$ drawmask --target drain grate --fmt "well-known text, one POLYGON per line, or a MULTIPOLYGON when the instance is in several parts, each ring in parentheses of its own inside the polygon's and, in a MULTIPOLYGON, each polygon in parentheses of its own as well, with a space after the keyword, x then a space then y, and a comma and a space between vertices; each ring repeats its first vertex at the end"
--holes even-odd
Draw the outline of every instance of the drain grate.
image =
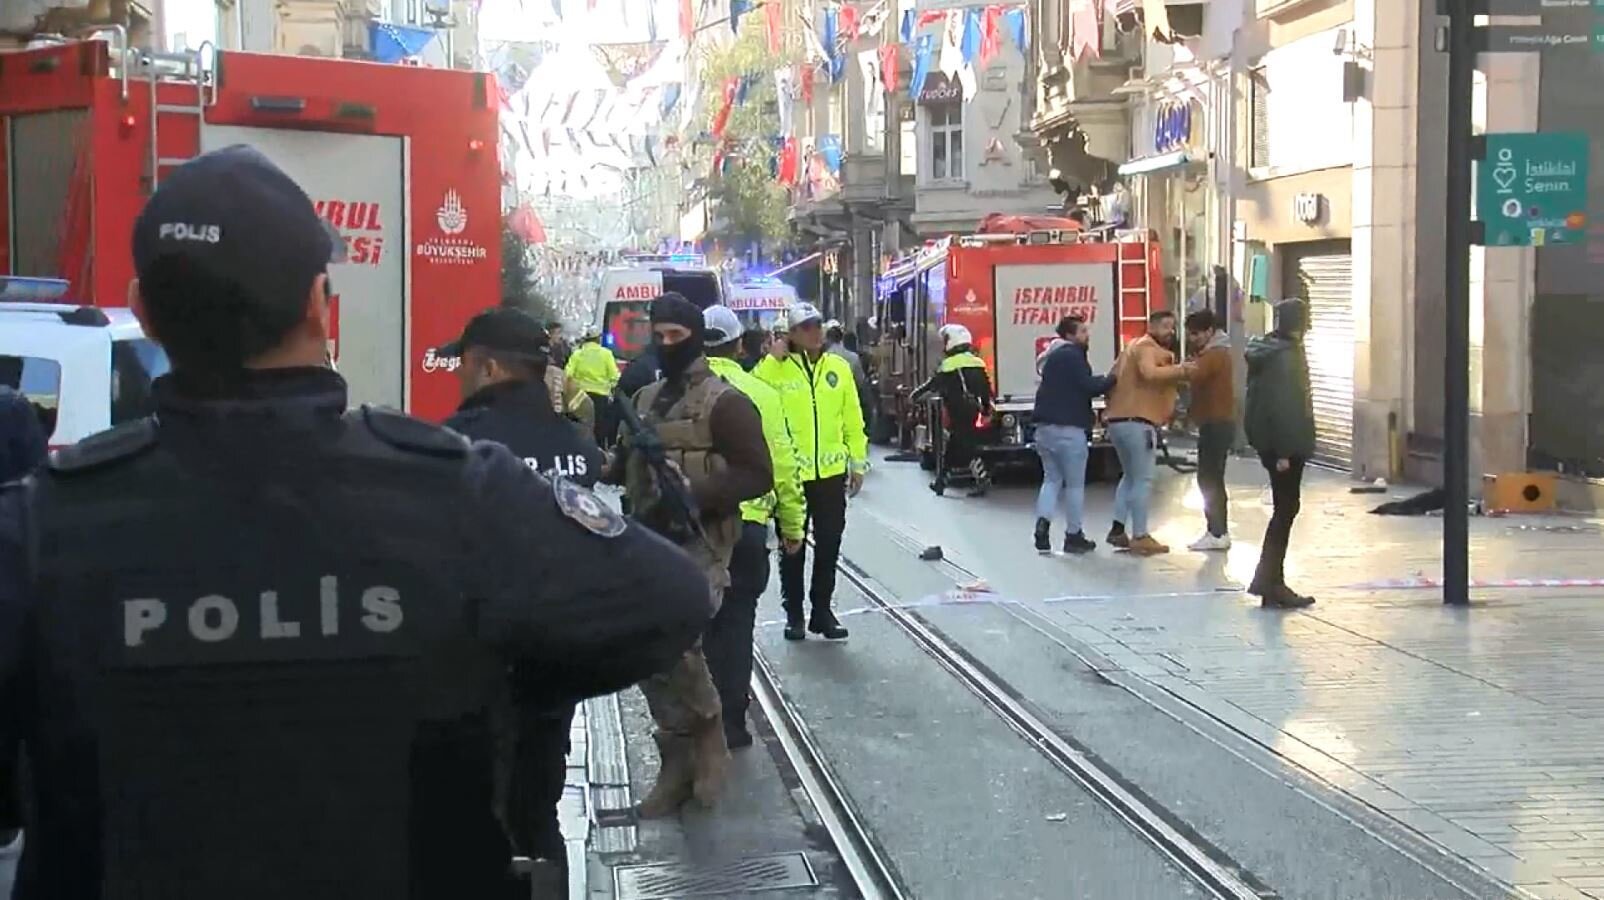
POLYGON ((813 887, 819 883, 804 853, 796 852, 744 859, 714 868, 704 868, 672 863, 618 867, 614 871, 616 900, 661 900, 813 887))

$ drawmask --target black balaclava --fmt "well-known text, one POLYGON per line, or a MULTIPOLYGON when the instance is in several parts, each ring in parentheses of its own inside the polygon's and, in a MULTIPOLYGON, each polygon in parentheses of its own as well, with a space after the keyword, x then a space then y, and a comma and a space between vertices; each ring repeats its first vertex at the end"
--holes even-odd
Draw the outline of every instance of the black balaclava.
POLYGON ((671 345, 662 344, 654 334, 654 339, 659 360, 659 366, 664 377, 672 380, 681 377, 692 363, 703 355, 704 347, 702 334, 704 326, 702 311, 693 303, 678 293, 668 292, 655 299, 651 306, 650 320, 653 325, 662 324, 680 325, 690 330, 691 335, 681 342, 671 345))

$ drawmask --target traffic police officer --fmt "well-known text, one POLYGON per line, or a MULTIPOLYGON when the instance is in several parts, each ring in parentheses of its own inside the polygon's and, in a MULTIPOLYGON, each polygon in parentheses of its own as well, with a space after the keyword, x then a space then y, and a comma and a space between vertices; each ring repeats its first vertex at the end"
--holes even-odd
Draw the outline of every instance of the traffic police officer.
POLYGON ((810 593, 811 611, 804 631, 803 610, 805 551, 783 557, 780 563, 782 596, 787 618, 784 636, 787 640, 804 640, 808 631, 835 641, 849 636, 832 611, 837 564, 846 522, 847 499, 859 492, 867 466, 867 436, 854 376, 845 358, 826 352, 822 316, 814 305, 799 302, 788 311, 789 340, 777 340, 752 373, 779 392, 800 460, 808 519, 814 531, 815 549, 810 593))
MULTIPOLYGON (((683 546, 703 567, 712 587, 709 600, 716 606, 729 581, 729 563, 742 531, 740 503, 764 496, 773 489, 773 469, 759 413, 750 400, 713 373, 703 353, 703 317, 699 308, 681 296, 662 296, 653 301, 650 314, 656 355, 664 377, 639 391, 633 403, 645 424, 654 429, 667 457, 686 481, 699 518, 699 527, 684 537, 683 546)), ((639 809, 646 819, 672 815, 692 796, 705 807, 711 805, 721 789, 728 757, 721 702, 700 645, 685 654, 677 664, 640 685, 656 723, 661 765, 655 784, 639 809)), ((631 437, 619 458, 631 507, 642 521, 653 522, 662 488, 644 453, 633 449, 631 437)))
POLYGON ((507 449, 370 406, 347 412, 346 383, 322 364, 329 316, 327 266, 343 250, 299 187, 258 152, 236 145, 172 169, 134 224, 132 308, 175 366, 156 386, 157 413, 57 452, 42 475, 0 494, 0 720, 17 722, 33 766, 32 816, 18 892, 21 898, 454 898, 504 896, 511 853, 491 807, 490 708, 513 661, 538 671, 545 704, 611 692, 672 664, 698 639, 711 613, 706 578, 684 552, 624 520, 575 483, 543 479, 507 449))
MULTIPOLYGON (((446 425, 471 439, 497 441, 549 478, 564 477, 590 489, 603 472, 605 457, 592 439, 553 409, 544 381, 550 350, 548 333, 535 318, 520 310, 502 307, 481 312, 468 323, 460 339, 440 349, 438 354, 463 360, 457 371, 464 399, 458 412, 446 425)), ((514 666, 508 702, 498 723, 504 746, 499 756, 505 765, 497 780, 499 806, 516 850, 536 861, 532 877, 544 896, 566 896, 566 850, 556 811, 564 788, 574 703, 547 708, 530 705, 539 692, 538 672, 531 676, 514 666)))
POLYGON ((746 726, 753 658, 753 634, 758 600, 769 584, 770 572, 767 543, 769 523, 776 522, 784 553, 788 555, 801 551, 804 535, 805 511, 795 449, 788 432, 780 397, 773 389, 744 370, 738 361, 743 335, 740 320, 729 308, 714 305, 704 311, 706 354, 711 371, 751 400, 759 411, 774 473, 774 489, 763 497, 742 503, 742 534, 734 549, 730 565, 730 586, 724 591, 722 603, 704 637, 704 649, 710 671, 721 698, 726 741, 731 750, 752 745, 753 739, 746 726))
POLYGON ((620 381, 620 372, 613 352, 600 343, 600 328, 588 325, 582 334, 580 345, 573 352, 564 368, 568 379, 589 396, 594 408, 594 432, 597 442, 609 446, 616 431, 611 408, 611 394, 620 381))

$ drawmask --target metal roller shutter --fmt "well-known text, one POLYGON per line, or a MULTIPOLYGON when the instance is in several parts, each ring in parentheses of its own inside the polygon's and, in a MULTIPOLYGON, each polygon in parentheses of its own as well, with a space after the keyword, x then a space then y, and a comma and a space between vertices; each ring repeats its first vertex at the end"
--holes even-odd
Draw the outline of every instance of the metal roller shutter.
POLYGON ((1352 308, 1352 254, 1328 255, 1305 255, 1296 260, 1297 294, 1310 305, 1310 326, 1305 342, 1309 364, 1316 431, 1316 461, 1350 470, 1353 456, 1354 326, 1352 308))

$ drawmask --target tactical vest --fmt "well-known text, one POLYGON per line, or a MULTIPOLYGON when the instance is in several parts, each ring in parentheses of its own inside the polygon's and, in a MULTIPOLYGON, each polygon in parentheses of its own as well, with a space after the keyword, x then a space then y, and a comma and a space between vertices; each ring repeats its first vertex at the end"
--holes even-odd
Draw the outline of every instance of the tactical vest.
POLYGON ((38 627, 47 656, 37 696, 42 746, 36 752, 40 819, 55 822, 58 840, 44 896, 124 898, 327 897, 344 888, 361 897, 487 897, 509 861, 506 841, 491 815, 487 710, 506 669, 479 638, 475 607, 462 593, 463 544, 473 528, 463 504, 468 445, 457 435, 394 413, 364 408, 299 429, 264 427, 246 439, 217 427, 136 422, 63 452, 34 490, 38 627))
MULTIPOLYGON (((644 422, 654 427, 669 457, 690 481, 693 494, 700 491, 702 485, 723 476, 728 464, 714 448, 711 424, 712 411, 719 398, 734 388, 713 373, 703 359, 692 366, 686 376, 689 382, 685 392, 664 410, 657 410, 658 399, 667 382, 660 380, 643 389, 636 397, 636 406, 644 422)), ((727 515, 700 516, 705 540, 694 540, 684 548, 702 564, 717 597, 729 583, 728 566, 741 532, 741 516, 737 511, 727 515)), ((630 455, 626 473, 626 488, 637 510, 647 506, 634 498, 650 498, 657 494, 651 470, 639 453, 630 455)))

